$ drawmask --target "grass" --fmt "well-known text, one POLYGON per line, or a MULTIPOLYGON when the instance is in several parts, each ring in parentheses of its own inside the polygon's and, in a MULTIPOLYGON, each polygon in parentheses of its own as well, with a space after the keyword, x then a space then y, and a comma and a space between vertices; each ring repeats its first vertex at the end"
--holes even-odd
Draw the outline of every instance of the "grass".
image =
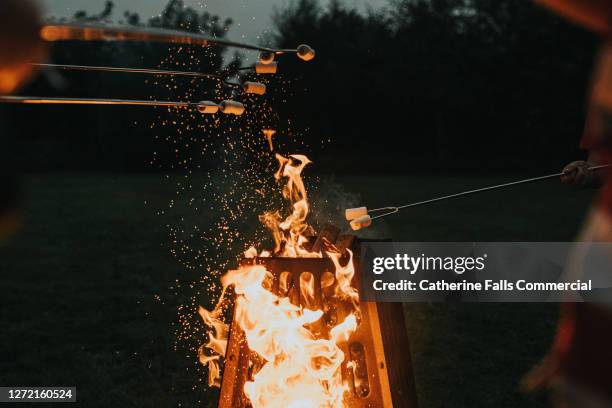
MULTIPOLYGON (((125 407, 214 406, 215 395, 199 384, 194 357, 183 350, 174 351, 176 308, 188 295, 176 290, 177 281, 191 281, 193 273, 184 271, 167 250, 166 218, 155 214, 156 204, 167 202, 175 192, 170 183, 161 183, 159 175, 78 175, 56 174, 29 176, 26 226, 8 246, 0 249, 0 323, 3 331, 0 343, 0 386, 78 386, 78 407, 125 407)), ((410 304, 405 306, 420 407, 469 407, 480 406, 511 407, 544 407, 546 397, 520 394, 517 385, 522 375, 543 355, 554 333, 557 306, 544 304, 410 304)), ((389 236, 398 241, 564 241, 573 239, 592 195, 587 192, 573 192, 551 181, 413 209, 399 214, 371 233, 389 236)), ((370 206, 397 204, 501 181, 493 178, 385 177, 340 177, 334 182, 361 195, 370 206)), ((200 219, 204 216, 193 211, 183 216, 200 219)))

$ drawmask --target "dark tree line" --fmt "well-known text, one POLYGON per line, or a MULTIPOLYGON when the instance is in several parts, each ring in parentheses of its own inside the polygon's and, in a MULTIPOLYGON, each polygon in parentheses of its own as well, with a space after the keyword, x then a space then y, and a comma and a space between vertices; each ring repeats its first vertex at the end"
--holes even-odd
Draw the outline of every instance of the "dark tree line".
MULTIPOLYGON (((431 168, 512 171, 555 167, 578 155, 577 147, 584 119, 586 92, 596 44, 596 37, 569 24, 527 0, 391 0, 385 9, 361 13, 336 0, 323 7, 317 0, 296 0, 273 16, 275 34, 267 40, 280 47, 292 47, 305 42, 316 48, 318 58, 307 64, 285 55, 280 61, 280 68, 289 85, 270 85, 271 99, 281 101, 273 107, 308 139, 321 171, 427 171, 431 168)), ((46 109, 14 107, 8 108, 23 143, 21 149, 29 168, 153 169, 149 164, 152 150, 172 161, 172 146, 165 150, 152 142, 152 132, 147 126, 154 114, 144 109, 84 108, 67 109, 52 107, 46 109), (40 120, 27 122, 35 114, 40 120)), ((189 52, 169 61, 168 46, 134 43, 69 43, 53 46, 52 60, 61 63, 169 68, 189 64, 189 52)), ((68 80, 59 80, 49 73, 29 88, 27 94, 140 98, 154 93, 159 99, 178 97, 171 87, 148 84, 131 76, 71 73, 68 80)), ((171 0, 160 16, 143 22, 137 14, 124 12, 122 23, 179 29, 224 37, 233 22, 183 6, 182 0, 171 0)), ((239 57, 222 50, 209 50, 194 69, 217 71, 233 57, 238 65, 239 57)), ((99 14, 76 13, 75 21, 105 21, 114 17, 114 6, 109 0, 99 14)))
POLYGON ((288 71, 300 70, 301 80, 295 83, 295 94, 286 106, 287 113, 300 112, 294 118, 301 126, 310 126, 312 136, 334 141, 325 157, 332 157, 338 150, 352 154, 339 155, 338 168, 366 163, 369 171, 428 168, 508 169, 513 172, 525 168, 557 166, 576 154, 585 110, 586 90, 596 42, 594 36, 565 22, 529 1, 445 0, 391 0, 386 11, 362 15, 335 0, 325 9, 315 0, 298 0, 288 9, 277 12, 274 20, 278 31, 275 39, 281 47, 307 41, 316 46, 318 55, 312 66, 300 68, 297 62, 289 61, 288 71))

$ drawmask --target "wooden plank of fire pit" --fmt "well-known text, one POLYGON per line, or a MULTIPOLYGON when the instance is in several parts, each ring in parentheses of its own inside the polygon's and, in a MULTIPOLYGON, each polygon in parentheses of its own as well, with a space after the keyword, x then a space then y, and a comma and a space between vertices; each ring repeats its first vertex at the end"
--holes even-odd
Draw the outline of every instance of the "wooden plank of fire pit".
POLYGON ((387 369, 394 408, 417 408, 418 404, 416 396, 416 392, 409 341, 406 329, 402 303, 376 303, 381 330, 387 364, 387 369))
MULTIPOLYGON (((402 303, 375 303, 380 329, 386 363, 393 408, 417 408, 418 404, 408 336, 406 328, 402 303)), ((387 240, 371 240, 355 239, 353 247, 355 254, 355 266, 357 271, 360 265, 361 242, 391 242, 387 240)), ((360 273, 355 273, 353 286, 360 287, 360 273)))

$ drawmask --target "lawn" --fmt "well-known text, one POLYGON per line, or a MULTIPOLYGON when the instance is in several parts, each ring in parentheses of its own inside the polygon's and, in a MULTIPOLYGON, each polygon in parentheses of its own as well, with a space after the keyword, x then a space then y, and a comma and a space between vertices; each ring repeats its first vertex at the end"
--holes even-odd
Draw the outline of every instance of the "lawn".
MULTIPOLYGON (((27 177, 27 216, 24 230, 6 247, 0 249, 0 322, 2 326, 0 386, 77 386, 78 407, 127 407, 214 406, 215 392, 206 392, 199 383, 194 356, 180 347, 175 350, 176 307, 189 298, 189 292, 180 288, 201 272, 185 271, 170 254, 168 245, 167 216, 158 215, 154 209, 171 198, 176 189, 159 175, 90 175, 54 174, 27 177)), ((554 333, 557 306, 542 304, 413 304, 405 306, 420 407, 537 407, 545 405, 545 396, 526 396, 518 391, 519 378, 543 355, 554 333)), ((387 220, 369 234, 391 237, 397 241, 565 241, 574 238, 591 198, 591 192, 573 192, 555 182, 545 182, 412 209, 387 220)), ((472 178, 357 176, 336 178, 328 185, 360 195, 370 207, 398 204, 498 182, 506 179, 472 178)), ((206 216, 193 210, 183 214, 187 221, 206 216)))

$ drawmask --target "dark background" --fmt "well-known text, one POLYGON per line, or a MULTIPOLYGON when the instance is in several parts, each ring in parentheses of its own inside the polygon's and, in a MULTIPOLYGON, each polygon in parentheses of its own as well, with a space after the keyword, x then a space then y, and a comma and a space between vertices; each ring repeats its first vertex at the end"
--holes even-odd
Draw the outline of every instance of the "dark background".
MULTIPOLYGON (((326 8, 311 0, 300 0, 277 12, 273 20, 276 34, 268 38, 265 44, 290 48, 304 42, 315 46, 318 58, 307 64, 289 56, 281 59, 282 86, 277 80, 270 83, 269 103, 284 120, 291 119, 293 132, 307 129, 311 155, 326 163, 325 172, 364 173, 465 170, 481 173, 515 173, 530 170, 556 169, 575 156, 583 124, 587 86, 596 44, 596 37, 528 1, 391 0, 387 9, 363 15, 334 0, 326 8)), ((158 116, 152 109, 94 108, 73 108, 68 115, 62 107, 1 107, 18 127, 15 132, 21 158, 19 166, 38 171, 71 169, 153 171, 151 152, 156 150, 161 163, 176 163, 173 151, 157 144, 148 125, 158 116), (35 114, 37 120, 27 120, 35 114)), ((217 72, 222 64, 221 50, 193 51, 200 54, 202 63, 195 67, 184 53, 169 64, 167 45, 68 43, 52 46, 51 60, 58 63, 145 67, 184 67, 205 72, 217 72)), ((53 87, 46 74, 21 94, 63 96, 186 99, 183 92, 166 91, 141 77, 117 74, 56 72, 64 78, 53 87)), ((185 7, 180 0, 172 0, 160 17, 147 21, 129 13, 124 16, 109 3, 99 15, 76 14, 76 21, 104 21, 112 17, 123 22, 197 31, 223 37, 233 22, 185 7)), ((203 129, 199 137, 210 137, 214 129, 203 129)), ((234 58, 231 50, 225 53, 226 65, 234 58)), ((264 123, 283 129, 278 120, 264 123)), ((210 85, 199 83, 203 90, 210 85)))
MULTIPOLYGON (((277 165, 260 133, 263 126, 278 128, 277 147, 282 153, 305 153, 315 162, 305 172, 316 227, 329 220, 348 229, 341 219, 343 208, 366 204, 371 207, 405 203, 561 169, 566 162, 584 156, 577 148, 584 119, 586 94, 597 38, 527 1, 392 0, 384 11, 361 14, 335 1, 324 7, 313 0, 300 0, 274 15, 276 33, 263 43, 288 48, 305 42, 317 49, 317 58, 308 64, 288 56, 281 58, 279 76, 260 78, 270 89, 265 98, 243 98, 248 111, 241 117, 208 118, 183 110, 110 107, 1 106, 4 165, 22 176, 23 229, 6 245, 0 247, 0 385, 77 385, 78 407, 213 407, 218 393, 205 389, 205 370, 197 363, 196 350, 207 338, 196 312, 198 305, 210 306, 216 299, 205 288, 233 263, 233 259, 257 232, 257 215, 277 202, 280 189, 271 176, 277 165), (237 240, 226 231, 241 232, 237 240), (253 194, 255 187, 270 194, 253 194)), ((419 401, 422 407, 546 407, 547 395, 520 392, 519 379, 544 356, 554 334, 558 307, 544 304, 410 304, 405 307, 419 401)), ((574 239, 592 198, 592 191, 573 191, 555 180, 405 211, 363 233, 400 241, 567 241, 574 239)), ((26 95, 184 100, 218 99, 234 96, 213 82, 113 74, 47 71, 20 93, 26 95)), ((182 69, 210 72, 247 63, 235 51, 145 44, 67 42, 52 46, 50 60, 59 63, 182 69)), ((222 38, 232 21, 187 8, 178 0, 172 0, 158 18, 146 22, 100 1, 100 14, 76 13, 75 21, 109 21, 202 31, 222 38)))

